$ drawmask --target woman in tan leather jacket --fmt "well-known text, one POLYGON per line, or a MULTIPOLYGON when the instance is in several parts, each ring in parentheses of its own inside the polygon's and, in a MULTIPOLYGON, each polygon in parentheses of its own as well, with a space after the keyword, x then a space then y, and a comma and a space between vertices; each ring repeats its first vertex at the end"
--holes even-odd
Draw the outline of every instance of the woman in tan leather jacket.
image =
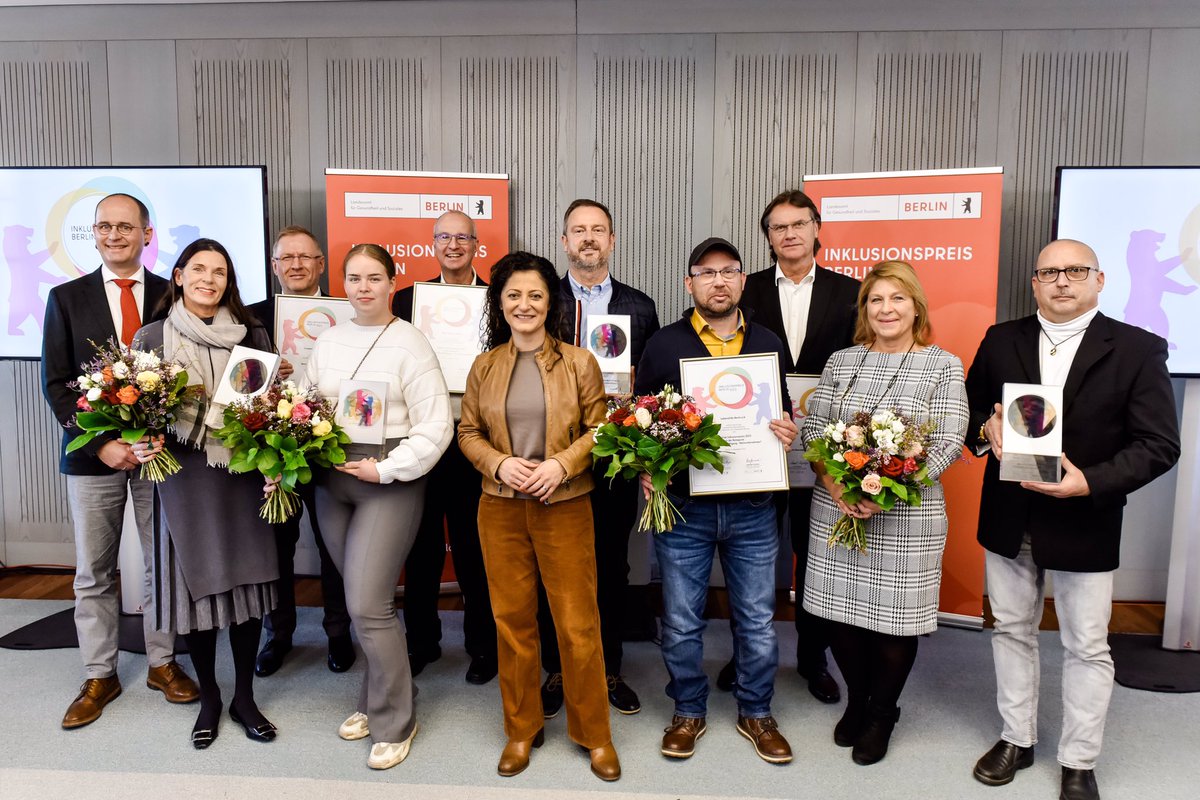
POLYGON ((619 760, 611 742, 607 693, 597 610, 594 544, 590 504, 592 431, 604 421, 606 410, 602 377, 596 360, 586 351, 555 339, 562 318, 556 273, 550 261, 523 251, 505 255, 492 270, 485 313, 487 350, 472 365, 463 401, 459 440, 462 452, 483 475, 483 494, 479 508, 479 531, 498 634, 498 663, 507 741, 497 768, 502 776, 516 775, 528 766, 531 748, 540 746, 544 739, 536 613, 538 575, 545 586, 563 657, 563 683, 570 739, 590 751, 592 772, 608 782, 620 777, 619 760))

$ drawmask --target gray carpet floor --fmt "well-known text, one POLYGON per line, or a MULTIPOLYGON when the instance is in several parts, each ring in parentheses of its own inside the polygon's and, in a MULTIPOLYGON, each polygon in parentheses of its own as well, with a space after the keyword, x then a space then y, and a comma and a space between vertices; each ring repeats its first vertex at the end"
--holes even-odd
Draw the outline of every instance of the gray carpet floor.
MULTIPOLYGON (((564 715, 546 723, 547 740, 525 773, 509 780, 496 776, 495 765, 504 743, 497 682, 479 688, 465 683, 460 614, 443 612, 445 655, 419 677, 419 729, 409 759, 392 770, 377 773, 364 766, 370 741, 344 742, 335 735, 338 725, 353 710, 362 674, 362 660, 347 674, 335 675, 324 667, 324 641, 317 609, 302 608, 295 650, 279 674, 256 682, 257 702, 282 732, 274 744, 251 743, 226 715, 219 738, 208 751, 195 751, 188 741, 196 707, 170 705, 145 687, 145 658, 122 653, 119 672, 125 691, 95 724, 67 732, 58 725, 82 678, 78 650, 0 651, 0 798, 304 798, 446 798, 450 800, 579 800, 601 794, 614 799, 785 798, 984 798, 991 800, 1057 797, 1059 770, 1054 757, 1058 731, 1061 651, 1056 634, 1043 634, 1042 738, 1035 763, 1006 788, 986 788, 971 777, 972 764, 999 736, 988 634, 945 628, 922 640, 915 669, 902 700, 903 712, 885 761, 861 768, 831 738, 841 707, 818 704, 792 669, 795 634, 789 623, 779 623, 781 665, 773 709, 797 756, 791 765, 773 766, 761 761, 734 728, 736 709, 732 696, 714 690, 709 702, 709 730, 690 761, 667 760, 658 751, 662 728, 670 721, 671 705, 663 690, 667 677, 655 644, 627 643, 624 673, 643 699, 641 714, 613 717, 614 738, 625 774, 616 784, 603 784, 590 774, 586 754, 567 740, 564 715)), ((1195 797, 1200 767, 1200 694, 1160 694, 1115 687, 1103 756, 1097 774, 1105 800, 1195 797)), ((68 606, 69 602, 4 600, 0 602, 0 632, 10 630, 68 606)), ((706 638, 706 665, 713 677, 731 653, 727 623, 714 620, 706 638)), ((232 670, 224 643, 219 671, 227 700, 232 695, 232 670)))

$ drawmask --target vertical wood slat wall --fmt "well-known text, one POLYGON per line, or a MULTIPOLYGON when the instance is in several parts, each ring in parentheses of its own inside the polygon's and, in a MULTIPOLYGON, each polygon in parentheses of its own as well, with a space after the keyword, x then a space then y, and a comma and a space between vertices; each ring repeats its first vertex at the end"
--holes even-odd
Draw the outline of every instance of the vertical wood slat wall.
MULTIPOLYGON (((323 230, 323 167, 508 172, 512 178, 512 244, 562 260, 557 242, 562 208, 575 196, 592 195, 612 206, 619 235, 614 274, 654 296, 668 322, 687 304, 681 285, 683 261, 695 241, 713 233, 732 237, 752 270, 767 265, 767 250, 756 223, 768 198, 807 173, 1004 165, 1006 186, 1000 315, 1004 319, 1030 311, 1024 271, 1049 233, 1054 164, 1139 164, 1145 100, 1142 93, 1151 40, 1148 31, 964 33, 466 37, 462 38, 178 41, 177 49, 180 158, 185 164, 264 163, 268 168, 271 225, 299 222, 323 230)), ((0 162, 11 164, 108 164, 107 76, 103 43, 0 43, 0 162)), ((35 364, 13 364, 19 436, 6 435, 0 445, 49 455, 29 471, 53 471, 58 435, 39 395, 35 364)), ((5 519, 64 521, 65 498, 45 475, 4 477, 5 519)))

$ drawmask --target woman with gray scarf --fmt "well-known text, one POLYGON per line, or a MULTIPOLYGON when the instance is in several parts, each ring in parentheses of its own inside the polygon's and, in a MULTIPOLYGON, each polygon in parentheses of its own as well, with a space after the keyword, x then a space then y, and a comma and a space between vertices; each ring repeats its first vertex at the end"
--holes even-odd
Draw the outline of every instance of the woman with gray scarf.
MULTIPOLYGON (((267 331, 241 304, 233 265, 225 248, 213 239, 200 239, 185 248, 173 266, 169 313, 164 320, 144 326, 135 336, 135 349, 161 348, 164 360, 177 362, 187 370, 189 382, 204 390, 179 409, 172 435, 187 447, 173 449, 183 469, 156 486, 160 510, 155 532, 156 611, 159 630, 176 630, 185 637, 198 678, 201 708, 191 736, 195 749, 205 749, 216 739, 223 703, 215 672, 217 632, 228 627, 235 671, 235 689, 228 713, 253 741, 269 742, 277 732, 255 704, 252 683, 262 617, 275 607, 278 566, 272 528, 256 513, 265 489, 254 473, 235 476, 226 470, 231 454, 214 434, 222 425, 223 407, 210 402, 234 346, 241 344, 262 350, 272 350, 267 331)), ((140 460, 148 461, 161 450, 161 440, 134 445, 140 460)))

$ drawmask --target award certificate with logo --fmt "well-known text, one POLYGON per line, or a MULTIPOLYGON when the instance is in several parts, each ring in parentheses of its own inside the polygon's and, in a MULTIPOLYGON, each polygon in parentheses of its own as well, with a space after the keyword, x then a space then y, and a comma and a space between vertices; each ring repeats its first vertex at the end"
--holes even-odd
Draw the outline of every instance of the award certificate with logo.
POLYGON ((387 382, 350 379, 340 381, 336 410, 336 421, 345 431, 353 443, 383 446, 386 441, 386 411, 388 388, 387 382))
POLYGON ((279 354, 293 365, 295 380, 304 374, 307 362, 318 336, 330 327, 350 321, 356 314, 347 299, 322 296, 303 296, 279 294, 275 296, 275 318, 274 341, 279 354))
POLYGON ((438 282, 418 282, 413 285, 412 322, 429 340, 438 358, 449 391, 453 393, 465 393, 467 377, 474 360, 482 351, 482 322, 487 287, 470 285, 457 285, 438 282))
MULTIPOLYGON (((792 401, 792 417, 799 430, 802 426, 808 413, 808 401, 819 382, 819 375, 786 374, 788 394, 792 401)), ((816 476, 811 463, 804 458, 805 449, 798 439, 787 453, 790 488, 813 488, 816 476)))
POLYGON ((703 415, 713 414, 715 422, 721 423, 720 436, 731 444, 721 452, 725 472, 709 468, 689 468, 692 495, 703 495, 786 490, 789 486, 788 465, 784 446, 770 430, 769 421, 783 417, 782 390, 777 353, 738 356, 680 359, 682 393, 691 396, 703 415))

